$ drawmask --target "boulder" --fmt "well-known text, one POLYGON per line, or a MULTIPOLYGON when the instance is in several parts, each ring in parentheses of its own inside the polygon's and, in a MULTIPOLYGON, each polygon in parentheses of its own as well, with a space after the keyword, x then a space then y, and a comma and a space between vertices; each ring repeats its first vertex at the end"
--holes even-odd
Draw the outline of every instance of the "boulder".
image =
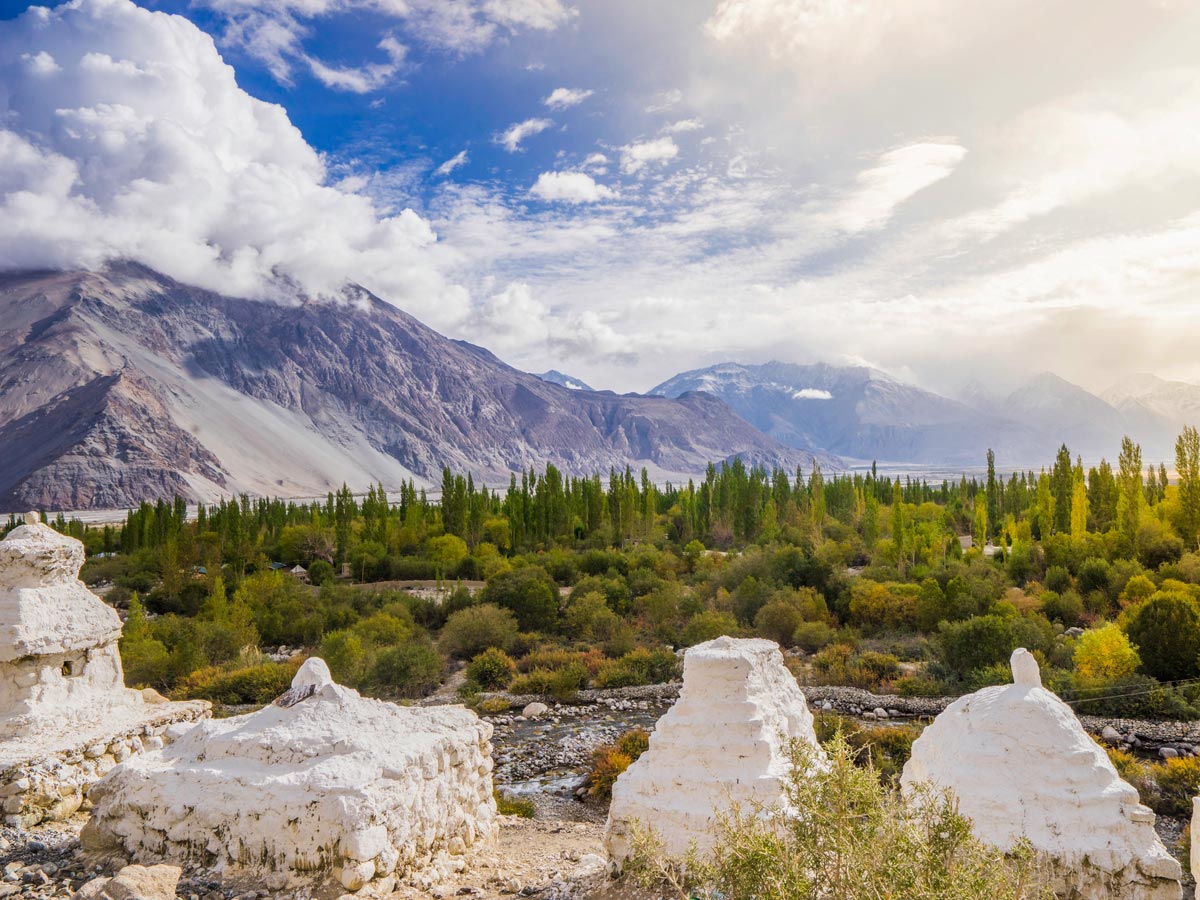
POLYGON ((145 867, 138 864, 123 867, 113 878, 104 877, 93 879, 82 886, 75 895, 75 900, 175 900, 178 883, 181 876, 181 870, 178 866, 158 865, 145 867))
POLYGON ((288 692, 272 705, 248 715, 201 722, 164 749, 138 755, 112 770, 89 794, 95 809, 80 838, 85 851, 121 854, 140 863, 204 861, 205 866, 233 875, 297 883, 333 876, 352 892, 376 879, 417 866, 441 850, 492 839, 496 807, 492 795, 491 726, 463 707, 408 708, 368 698, 334 683, 323 660, 311 658, 300 668, 288 692))
POLYGON ((1181 871, 1153 830, 1154 814, 1140 803, 1136 789, 1122 780, 1104 750, 1085 731, 1070 707, 1041 685, 1037 661, 1021 647, 1012 655, 1013 684, 986 688, 956 700, 916 739, 901 778, 903 790, 919 798, 918 785, 929 784, 952 791, 978 838, 1006 851, 1024 839, 1049 861, 1059 892, 1089 900, 1179 900, 1181 871))
POLYGON ((668 856, 680 857, 694 844, 701 853, 714 845, 716 816, 734 805, 775 804, 781 800, 785 782, 790 773, 789 739, 798 739, 818 748, 811 712, 794 678, 786 668, 777 643, 765 640, 721 637, 691 648, 685 653, 683 683, 678 700, 657 723, 646 752, 615 781, 604 841, 610 858, 619 865, 630 853, 630 829, 635 825, 654 830, 668 856))
POLYGON ((544 703, 535 701, 530 703, 523 708, 522 715, 528 719, 535 719, 547 714, 550 708, 544 703))

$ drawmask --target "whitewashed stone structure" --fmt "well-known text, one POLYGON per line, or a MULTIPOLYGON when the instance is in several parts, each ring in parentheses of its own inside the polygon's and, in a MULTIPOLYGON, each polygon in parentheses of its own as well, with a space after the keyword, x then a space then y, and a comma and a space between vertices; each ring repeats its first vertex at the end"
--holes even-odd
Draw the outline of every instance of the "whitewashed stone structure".
POLYGON ((125 757, 161 742, 168 726, 205 716, 210 706, 205 702, 167 703, 155 694, 125 689, 117 641, 123 627, 116 612, 88 590, 77 578, 85 557, 82 544, 38 522, 36 514, 28 514, 25 524, 11 531, 0 544, 0 792, 6 823, 27 827, 46 819, 66 817, 81 807, 87 786, 125 757))
POLYGON ((1011 849, 1023 838, 1052 863, 1058 893, 1090 900, 1177 900, 1181 895, 1181 868, 1156 836, 1153 811, 1141 804, 1136 790, 1121 779, 1104 750, 1085 732, 1072 710, 1055 695, 1042 687, 1036 659, 1022 647, 1012 654, 1013 684, 986 688, 956 700, 914 741, 911 757, 902 774, 902 787, 911 792, 916 784, 928 783, 951 790, 958 798, 960 811, 971 819, 976 837, 1003 850, 1011 849))
POLYGON ((169 862, 208 869, 276 888, 333 875, 348 890, 357 890, 375 878, 388 879, 412 869, 440 851, 459 855, 477 841, 493 839, 496 813, 492 791, 491 726, 463 707, 407 708, 365 697, 333 682, 324 661, 310 658, 299 670, 290 689, 275 704, 243 716, 203 722, 162 751, 133 758, 93 787, 94 812, 80 838, 86 851, 115 854, 143 863, 169 862))
POLYGON ((1194 797, 1193 802, 1193 813, 1190 830, 1190 868, 1194 878, 1200 871, 1200 797, 1194 797))
POLYGON ((630 854, 629 830, 632 823, 654 832, 669 856, 682 857, 693 844, 700 853, 713 847, 716 816, 736 805, 779 803, 790 767, 787 742, 794 738, 818 747, 811 712, 794 678, 786 668, 777 643, 765 640, 722 637, 690 648, 685 654, 683 684, 678 701, 658 722, 645 752, 615 783, 604 839, 610 858, 619 864, 630 854))

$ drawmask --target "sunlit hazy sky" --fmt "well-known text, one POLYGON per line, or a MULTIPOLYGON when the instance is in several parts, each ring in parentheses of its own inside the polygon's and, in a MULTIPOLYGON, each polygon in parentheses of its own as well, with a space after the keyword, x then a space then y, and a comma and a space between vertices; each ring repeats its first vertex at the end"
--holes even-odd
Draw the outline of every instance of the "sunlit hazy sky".
POLYGON ((52 9, 0 1, 0 262, 3 267, 98 265, 110 257, 135 257, 179 279, 270 299, 283 276, 321 294, 353 279, 447 334, 483 344, 522 369, 560 368, 599 387, 642 391, 677 371, 727 360, 862 360, 947 393, 971 379, 1001 386, 1046 368, 1098 391, 1133 371, 1200 381, 1200 3, 1162 0, 1020 0, 968 3, 952 0, 318 0, 80 0, 52 9))

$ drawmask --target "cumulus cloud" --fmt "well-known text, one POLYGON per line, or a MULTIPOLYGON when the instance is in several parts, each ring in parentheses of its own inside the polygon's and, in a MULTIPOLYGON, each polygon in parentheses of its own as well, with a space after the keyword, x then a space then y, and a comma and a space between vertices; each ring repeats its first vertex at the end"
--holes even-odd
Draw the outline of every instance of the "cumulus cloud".
POLYGON ((494 138, 494 142, 504 147, 508 152, 513 153, 520 151, 522 142, 527 138, 540 133, 553 125, 552 120, 541 118, 531 118, 512 125, 494 138))
POLYGON ((703 128, 703 124, 700 119, 692 118, 688 118, 671 123, 661 128, 662 132, 669 134, 684 133, 699 130, 703 128))
POLYGON ((469 160, 468 151, 465 149, 448 159, 435 169, 435 175, 444 176, 448 176, 456 169, 466 164, 469 160))
POLYGON ((858 175, 856 190, 842 202, 834 214, 834 220, 842 231, 853 233, 877 229, 885 225, 899 206, 923 189, 947 177, 966 155, 966 149, 952 141, 924 141, 895 148, 882 155, 875 166, 858 175))
POLYGON ((112 258, 133 258, 184 282, 244 296, 270 297, 283 278, 318 294, 337 294, 350 277, 394 299, 466 309, 462 293, 444 283, 429 259, 436 238, 429 224, 410 209, 383 217, 367 197, 331 185, 322 158, 308 145, 280 107, 257 100, 241 90, 210 38, 185 19, 143 9, 126 0, 82 0, 53 9, 33 7, 0 28, 0 177, 0 266, 8 268, 97 266, 112 258))
POLYGON ((651 164, 665 163, 678 155, 678 147, 672 138, 664 137, 651 140, 629 144, 621 148, 621 171, 625 174, 637 174, 651 164))
POLYGON ((542 172, 530 190, 530 194, 546 201, 561 201, 571 203, 593 203, 614 197, 615 193, 609 188, 598 183, 588 174, 581 172, 563 171, 565 172, 542 172))
POLYGON ((383 85, 399 68, 383 74, 394 62, 357 65, 340 70, 312 58, 303 46, 314 21, 364 11, 390 19, 415 40, 438 49, 467 53, 478 52, 501 35, 526 30, 552 31, 568 21, 575 12, 558 0, 197 0, 197 5, 208 7, 220 16, 224 23, 223 40, 239 46, 266 64, 275 77, 286 84, 291 80, 293 67, 299 62, 332 87, 360 91, 359 86, 370 83, 369 91, 383 85), (328 70, 363 73, 363 79, 327 77, 328 70))
POLYGON ((565 109, 579 104, 593 95, 594 91, 589 90, 560 87, 551 92, 543 101, 544 105, 553 110, 565 109))

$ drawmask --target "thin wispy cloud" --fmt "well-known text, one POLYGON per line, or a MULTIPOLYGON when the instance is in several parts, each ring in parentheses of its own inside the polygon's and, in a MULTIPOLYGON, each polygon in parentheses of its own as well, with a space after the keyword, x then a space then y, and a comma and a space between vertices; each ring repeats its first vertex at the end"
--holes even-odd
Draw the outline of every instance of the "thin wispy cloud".
POLYGON ((541 118, 531 118, 521 122, 515 123, 499 134, 495 136, 494 141, 503 147, 510 153, 515 153, 521 150, 521 144, 528 138, 544 131, 553 125, 552 120, 541 118))
POLYGON ((560 87, 551 92, 543 101, 544 105, 553 110, 559 110, 578 105, 593 95, 594 91, 589 90, 560 87))

